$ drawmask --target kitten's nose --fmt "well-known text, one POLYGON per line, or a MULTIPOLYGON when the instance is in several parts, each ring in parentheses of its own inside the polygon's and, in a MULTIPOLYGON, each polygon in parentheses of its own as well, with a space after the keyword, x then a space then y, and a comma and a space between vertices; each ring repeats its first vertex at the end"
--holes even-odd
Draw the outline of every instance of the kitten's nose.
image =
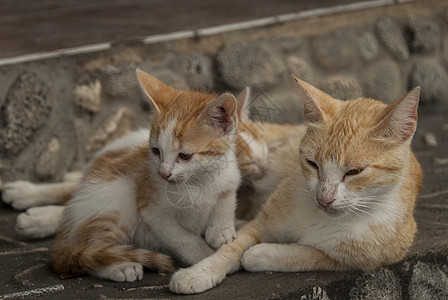
POLYGON ((160 176, 166 180, 168 180, 172 174, 171 173, 159 172, 160 176))

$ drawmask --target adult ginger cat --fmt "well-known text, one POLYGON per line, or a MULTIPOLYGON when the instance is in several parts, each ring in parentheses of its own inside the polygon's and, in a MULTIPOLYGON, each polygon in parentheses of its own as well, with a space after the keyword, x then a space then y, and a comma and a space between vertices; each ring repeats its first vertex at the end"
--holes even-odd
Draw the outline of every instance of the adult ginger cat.
POLYGON ((186 294, 199 293, 211 288, 222 281, 226 275, 239 269, 241 264, 248 271, 275 271, 292 272, 314 270, 369 270, 397 262, 403 258, 412 244, 416 228, 413 216, 414 207, 419 193, 422 176, 421 168, 409 146, 417 124, 417 111, 420 88, 415 88, 405 96, 388 105, 375 100, 362 98, 352 101, 339 101, 310 85, 296 78, 304 103, 304 113, 307 129, 302 141, 298 137, 295 145, 289 149, 289 155, 283 158, 290 160, 287 175, 269 199, 257 217, 238 231, 238 237, 230 243, 223 246, 215 253, 192 267, 177 271, 171 279, 170 288, 173 292, 186 294))
POLYGON ((166 272, 174 271, 170 255, 189 266, 212 254, 215 249, 235 238, 234 215, 237 189, 239 185, 240 177, 233 148, 237 125, 236 99, 230 94, 214 95, 202 93, 176 90, 165 85, 155 78, 141 71, 137 71, 137 76, 152 106, 152 111, 150 131, 144 130, 132 133, 110 144, 99 152, 88 167, 81 182, 68 203, 52 250, 50 266, 61 277, 74 276, 87 273, 94 276, 115 281, 139 281, 143 275, 143 266, 166 272))

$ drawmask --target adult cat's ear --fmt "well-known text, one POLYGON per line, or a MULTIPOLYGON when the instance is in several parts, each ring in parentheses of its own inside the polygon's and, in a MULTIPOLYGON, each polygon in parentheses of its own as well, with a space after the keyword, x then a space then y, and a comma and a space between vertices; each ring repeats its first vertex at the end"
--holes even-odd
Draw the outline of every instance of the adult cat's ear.
POLYGON ((245 87, 238 95, 236 98, 237 102, 237 114, 241 122, 245 122, 249 121, 249 117, 250 113, 249 109, 250 89, 249 87, 245 87))
POLYGON ((159 97, 162 93, 171 88, 156 78, 141 70, 137 68, 136 73, 137 77, 142 88, 150 105, 153 110, 159 113, 161 104, 157 104, 157 100, 161 97, 159 97))
POLYGON ((325 118, 325 111, 328 105, 325 100, 332 97, 317 88, 306 82, 301 80, 293 75, 292 76, 298 86, 298 90, 300 95, 304 102, 304 117, 307 122, 312 123, 317 123, 323 121, 325 118))
POLYGON ((210 103, 201 113, 198 118, 212 128, 215 133, 219 136, 225 135, 231 131, 236 125, 237 115, 237 103, 235 97, 229 93, 224 93, 210 103))
POLYGON ((409 139, 415 133, 418 117, 417 112, 421 87, 417 86, 404 96, 396 100, 388 106, 388 113, 377 125, 372 132, 372 135, 376 138, 383 138, 392 139, 399 142, 403 142, 409 139))

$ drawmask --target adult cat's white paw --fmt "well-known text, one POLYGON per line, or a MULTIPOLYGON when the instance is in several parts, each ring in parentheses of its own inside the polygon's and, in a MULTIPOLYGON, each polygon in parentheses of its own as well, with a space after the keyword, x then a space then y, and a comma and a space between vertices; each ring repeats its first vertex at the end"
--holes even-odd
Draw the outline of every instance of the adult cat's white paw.
POLYGON ((220 248, 221 246, 230 242, 237 237, 236 231, 234 227, 208 227, 205 233, 205 239, 208 244, 212 247, 216 249, 220 248))
POLYGON ((64 207, 62 206, 56 206, 50 205, 48 206, 29 208, 26 212, 19 214, 16 221, 16 225, 15 229, 17 233, 24 236, 32 238, 44 238, 55 234, 63 215, 64 207))
POLYGON ((213 287, 218 283, 216 279, 204 269, 193 266, 189 268, 185 269, 181 269, 174 273, 170 281, 169 287, 172 292, 179 294, 194 294, 203 292, 213 287))
POLYGON ((38 204, 37 193, 37 189, 36 185, 30 182, 26 181, 16 181, 5 184, 2 191, 2 198, 4 203, 11 205, 14 209, 19 210, 23 210, 27 208, 32 207, 38 204))
POLYGON ((126 262, 124 263, 117 264, 102 268, 92 273, 93 276, 100 278, 114 281, 119 282, 125 282, 123 281, 131 282, 143 279, 143 268, 141 264, 132 262, 126 262))
POLYGON ((254 246, 253 246, 244 252, 241 261, 242 266, 245 270, 253 272, 268 271, 272 270, 270 265, 276 261, 275 248, 268 244, 259 244, 254 246))

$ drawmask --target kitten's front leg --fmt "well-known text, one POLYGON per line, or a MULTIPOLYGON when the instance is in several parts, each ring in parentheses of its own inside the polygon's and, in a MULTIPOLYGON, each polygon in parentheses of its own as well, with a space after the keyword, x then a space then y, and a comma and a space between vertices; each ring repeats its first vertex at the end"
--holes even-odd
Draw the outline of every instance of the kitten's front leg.
POLYGON ((200 235, 185 229, 179 224, 171 221, 168 218, 166 222, 161 220, 157 222, 151 222, 151 226, 155 234, 162 245, 162 247, 170 249, 181 261, 190 265, 193 265, 214 253, 213 249, 209 247, 205 241, 200 235))
POLYGON ((262 243, 249 248, 244 254, 241 262, 244 269, 254 272, 265 271, 293 272, 317 270, 323 270, 340 271, 349 269, 347 266, 330 257, 323 252, 313 247, 295 244, 276 244, 262 243))
POLYGON ((236 233, 234 220, 235 216, 236 196, 236 191, 228 191, 220 196, 210 216, 205 233, 205 239, 209 245, 216 249, 227 243, 232 241, 237 237, 236 233))

